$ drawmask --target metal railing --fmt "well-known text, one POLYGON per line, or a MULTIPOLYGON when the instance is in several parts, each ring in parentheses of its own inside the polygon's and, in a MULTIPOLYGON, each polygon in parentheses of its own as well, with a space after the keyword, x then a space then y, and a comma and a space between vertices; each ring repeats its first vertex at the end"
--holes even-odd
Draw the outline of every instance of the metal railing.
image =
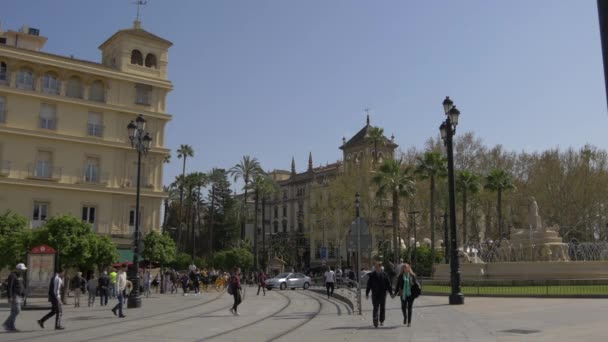
POLYGON ((61 179, 62 169, 61 167, 45 166, 38 165, 34 164, 28 164, 28 177, 40 179, 57 180, 61 179))
MULTIPOLYGON (((461 282, 461 287, 462 293, 466 296, 526 297, 608 297, 608 279, 572 279, 550 280, 519 280, 469 280, 461 282)), ((446 295, 452 292, 449 280, 421 280, 423 295, 446 295)))
POLYGON ((6 123, 6 110, 4 109, 0 109, 0 123, 6 123))
POLYGON ((0 84, 7 85, 9 84, 10 77, 10 73, 8 71, 4 70, 5 71, 0 71, 0 84))
POLYGON ((109 180, 109 172, 91 171, 87 172, 87 169, 78 169, 76 173, 78 178, 73 182, 77 183, 81 183, 101 185, 107 185, 109 180))
POLYGON ((5 176, 10 174, 11 168, 11 162, 7 160, 0 160, 0 175, 4 175, 5 176))

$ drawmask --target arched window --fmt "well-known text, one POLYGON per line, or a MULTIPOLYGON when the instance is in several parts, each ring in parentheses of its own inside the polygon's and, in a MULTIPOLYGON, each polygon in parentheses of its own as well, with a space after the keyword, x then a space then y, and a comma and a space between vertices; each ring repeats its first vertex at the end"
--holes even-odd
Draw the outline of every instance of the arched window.
POLYGON ((131 64, 143 65, 143 58, 142 53, 138 50, 133 50, 131 56, 131 64))
POLYGON ((43 77, 42 92, 49 94, 59 94, 60 92, 61 83, 59 79, 55 74, 51 73, 46 73, 43 77))
POLYGON ((157 66, 157 62, 156 57, 154 54, 148 53, 145 60, 145 66, 147 67, 156 68, 157 66))
POLYGON ((32 70, 27 68, 21 68, 18 73, 17 78, 17 85, 16 83, 17 88, 31 90, 35 89, 34 88, 34 74, 32 70))
POLYGON ((278 233, 279 228, 279 224, 276 220, 273 225, 274 225, 274 233, 278 233))
POLYGON ((7 83, 9 78, 8 77, 8 71, 6 63, 2 62, 0 62, 0 83, 7 83))
POLYGON ((79 77, 73 76, 68 79, 67 84, 66 92, 66 96, 76 98, 82 98, 83 96, 83 91, 82 82, 79 77))
POLYGON ((89 91, 89 100, 94 101, 101 102, 105 102, 105 94, 104 83, 98 80, 91 83, 89 91))

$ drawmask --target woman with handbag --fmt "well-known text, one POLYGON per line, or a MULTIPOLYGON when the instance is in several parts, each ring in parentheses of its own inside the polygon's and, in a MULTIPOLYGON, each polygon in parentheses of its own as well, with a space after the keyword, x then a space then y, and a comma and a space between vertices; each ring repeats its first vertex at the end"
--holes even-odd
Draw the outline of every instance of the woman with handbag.
POLYGON ((237 310, 238 305, 242 302, 241 285, 240 281, 241 271, 239 267, 235 267, 232 275, 229 280, 228 293, 233 295, 234 299, 234 304, 230 310, 231 313, 236 316, 240 316, 237 310))
POLYGON ((398 278, 397 285, 394 292, 399 295, 401 302, 401 306, 404 319, 403 324, 407 324, 408 327, 411 327, 412 311, 414 299, 420 295, 421 289, 416 277, 416 275, 409 264, 405 263, 402 267, 401 272, 398 278))

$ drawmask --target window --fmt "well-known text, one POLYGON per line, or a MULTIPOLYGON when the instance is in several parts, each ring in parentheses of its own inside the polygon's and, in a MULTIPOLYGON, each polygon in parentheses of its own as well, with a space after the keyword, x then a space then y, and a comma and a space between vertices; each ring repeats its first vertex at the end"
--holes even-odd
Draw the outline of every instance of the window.
POLYGON ((278 233, 279 225, 279 223, 275 221, 274 224, 274 233, 278 233))
POLYGON ((101 113, 93 112, 89 112, 88 115, 87 132, 89 136, 103 137, 103 132, 102 117, 101 113))
POLYGON ((96 219, 96 207, 90 206, 83 206, 82 209, 82 220, 93 225, 95 225, 96 219))
POLYGON ((0 96, 0 123, 5 123, 6 121, 6 98, 2 96, 0 96))
POLYGON ((48 73, 43 76, 42 92, 44 93, 51 94, 59 94, 60 92, 61 83, 57 76, 53 74, 49 73, 48 73))
POLYGON ((283 217, 286 217, 287 215, 287 207, 285 204, 283 207, 283 217))
POLYGON ((105 102, 105 90, 104 83, 100 81, 95 81, 90 85, 89 94, 89 100, 94 101, 101 102, 105 102))
POLYGON ((276 205, 274 208, 274 218, 278 218, 278 208, 276 205))
POLYGON ((283 232, 287 232, 287 220, 283 220, 282 222, 282 226, 283 232))
POLYGON ((52 153, 48 151, 38 151, 34 176, 41 178, 51 178, 52 174, 52 153))
POLYGON ((67 84, 66 92, 66 96, 76 98, 83 98, 83 91, 82 82, 79 77, 73 76, 68 79, 67 84))
POLYGON ((149 105, 150 101, 151 87, 146 85, 140 84, 136 84, 136 98, 135 103, 138 104, 149 105))
POLYGON ((7 43, 7 39, 6 37, 2 37, 1 39, 0 37, 0 44, 5 44, 7 43))
MULTIPOLYGON (((136 208, 131 208, 129 212, 129 229, 130 229, 129 233, 134 233, 135 225, 136 224, 135 219, 136 216, 135 215, 136 208)), ((142 216, 143 208, 140 208, 139 213, 139 224, 141 227, 142 221, 142 216)))
POLYGON ((45 223, 48 216, 48 210, 49 204, 46 202, 34 202, 32 220, 32 225, 35 229, 41 226, 45 223))
POLYGON ((148 54, 147 55, 145 61, 145 66, 148 67, 153 68, 157 68, 157 60, 155 55, 150 53, 148 54))
POLYGON ((85 168, 84 181, 88 183, 98 183, 100 182, 99 171, 99 167, 100 163, 98 158, 90 157, 88 157, 85 162, 85 168))
POLYGON ((138 50, 133 50, 131 56, 131 64, 142 65, 143 65, 143 57, 142 53, 138 50))
POLYGON ((47 129, 52 130, 56 129, 56 107, 55 105, 43 103, 41 106, 39 127, 43 129, 47 129))
POLYGON ((6 63, 2 62, 0 62, 0 84, 4 84, 8 83, 8 71, 6 63))
POLYGON ((22 89, 30 90, 34 90, 34 75, 32 70, 25 68, 23 68, 19 70, 17 77, 17 85, 16 83, 17 88, 22 89))

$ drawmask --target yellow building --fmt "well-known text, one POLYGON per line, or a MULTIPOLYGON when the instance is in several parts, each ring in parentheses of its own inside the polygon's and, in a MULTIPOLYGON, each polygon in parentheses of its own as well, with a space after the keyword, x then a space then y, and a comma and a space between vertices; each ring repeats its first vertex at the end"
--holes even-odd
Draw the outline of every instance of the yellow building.
POLYGON ((110 236, 121 247, 130 247, 134 228, 137 156, 128 139, 127 124, 142 113, 147 121, 146 129, 154 137, 150 151, 143 161, 142 175, 141 228, 143 233, 161 227, 161 204, 165 194, 162 189, 163 161, 169 150, 165 148, 165 127, 171 117, 166 110, 166 98, 173 85, 167 78, 168 50, 172 43, 142 29, 137 20, 132 28, 118 31, 98 47, 102 54, 101 63, 50 54, 41 51, 48 38, 40 36, 38 29, 25 27, 17 31, 0 31, 0 212, 11 210, 28 218, 31 228, 39 227, 52 215, 71 214, 91 223, 97 233, 110 236))

